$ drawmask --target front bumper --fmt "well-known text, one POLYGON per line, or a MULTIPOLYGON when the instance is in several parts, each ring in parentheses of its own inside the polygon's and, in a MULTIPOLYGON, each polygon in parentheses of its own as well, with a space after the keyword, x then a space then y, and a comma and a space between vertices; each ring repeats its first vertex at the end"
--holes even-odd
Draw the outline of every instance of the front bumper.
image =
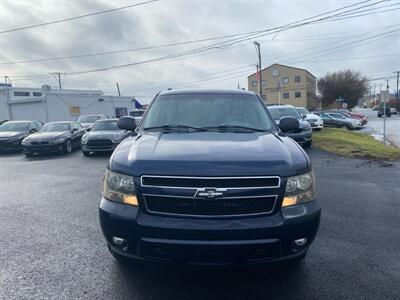
POLYGON ((310 130, 311 131, 296 133, 288 133, 287 135, 297 142, 298 144, 302 145, 306 143, 311 141, 312 139, 312 131, 310 130))
POLYGON ((11 142, 7 141, 0 141, 0 152, 6 152, 21 151, 22 149, 21 144, 21 140, 19 140, 11 142))
POLYGON ((113 252, 125 257, 138 260, 148 261, 204 265, 252 264, 278 261, 288 259, 304 254, 308 249, 318 230, 320 215, 320 206, 316 200, 303 205, 284 208, 274 215, 253 217, 242 217, 214 219, 201 219, 162 217, 145 214, 138 207, 112 202, 102 197, 99 209, 100 222, 102 230, 108 245, 113 252), (307 237, 307 243, 300 249, 293 246, 293 240, 307 237), (118 246, 113 243, 112 237, 119 237, 125 239, 124 243, 118 246))
POLYGON ((53 144, 39 145, 24 145, 23 148, 23 152, 28 154, 39 153, 58 153, 64 151, 65 147, 64 143, 60 143, 62 144, 57 144, 51 145, 53 144))
POLYGON ((111 152, 115 150, 118 145, 118 143, 115 143, 111 145, 96 145, 90 146, 86 144, 82 144, 81 149, 82 147, 82 151, 87 152, 111 152))

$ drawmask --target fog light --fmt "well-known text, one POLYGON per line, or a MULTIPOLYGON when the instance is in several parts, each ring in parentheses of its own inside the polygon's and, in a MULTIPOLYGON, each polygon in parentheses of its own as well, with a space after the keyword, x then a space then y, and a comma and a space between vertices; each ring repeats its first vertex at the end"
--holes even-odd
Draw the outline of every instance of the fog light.
POLYGON ((113 244, 118 245, 116 246, 120 246, 124 244, 125 243, 125 239, 119 237, 113 236, 112 239, 113 244))
POLYGON ((307 241, 307 238, 300 238, 302 239, 298 239, 294 240, 294 244, 297 246, 301 247, 305 245, 306 245, 307 241))

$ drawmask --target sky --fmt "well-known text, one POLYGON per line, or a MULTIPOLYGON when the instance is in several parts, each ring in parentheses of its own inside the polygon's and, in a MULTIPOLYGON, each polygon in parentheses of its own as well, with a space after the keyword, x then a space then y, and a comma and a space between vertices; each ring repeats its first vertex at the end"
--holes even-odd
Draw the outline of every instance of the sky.
MULTIPOLYGON (((318 78, 328 73, 348 69, 360 72, 371 79, 393 77, 393 72, 400 69, 400 0, 386 1, 367 8, 383 7, 379 10, 398 9, 364 16, 314 24, 283 30, 230 45, 160 61, 143 62, 211 45, 225 40, 215 40, 94 56, 25 63, 20 61, 75 56, 149 47, 204 39, 273 28, 310 17, 362 1, 297 0, 263 1, 208 0, 203 1, 181 0, 161 0, 143 5, 55 24, 2 33, 7 30, 38 24, 129 5, 145 1, 117 0, 108 1, 88 0, 0 0, 0 83, 5 76, 9 76, 14 86, 25 87, 39 87, 46 83, 58 89, 58 79, 50 73, 61 72, 62 87, 103 90, 106 94, 117 95, 116 81, 119 83, 121 94, 136 97, 146 104, 158 90, 170 88, 209 88, 226 89, 247 88, 247 77, 256 71, 257 56, 253 42, 257 40, 261 45, 262 62, 263 68, 276 62, 307 69, 318 78), (139 63, 143 63, 124 67, 110 69, 110 67, 139 63), (106 68, 104 71, 81 73, 106 68)), ((395 78, 390 78, 390 89, 395 90, 395 78)), ((364 2, 364 6, 380 1, 372 0, 364 2)), ((378 84, 383 83, 383 79, 370 82, 378 84)))

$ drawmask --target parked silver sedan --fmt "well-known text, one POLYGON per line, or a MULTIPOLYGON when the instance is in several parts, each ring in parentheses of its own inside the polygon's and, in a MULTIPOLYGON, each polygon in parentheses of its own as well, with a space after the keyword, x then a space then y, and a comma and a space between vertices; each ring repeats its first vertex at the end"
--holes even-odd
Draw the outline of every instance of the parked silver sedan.
POLYGON ((118 128, 117 123, 118 119, 106 119, 96 121, 91 129, 83 136, 81 141, 82 145, 82 152, 85 156, 89 156, 93 153, 98 152, 111 152, 115 150, 119 143, 129 135, 129 132, 122 130, 118 128))

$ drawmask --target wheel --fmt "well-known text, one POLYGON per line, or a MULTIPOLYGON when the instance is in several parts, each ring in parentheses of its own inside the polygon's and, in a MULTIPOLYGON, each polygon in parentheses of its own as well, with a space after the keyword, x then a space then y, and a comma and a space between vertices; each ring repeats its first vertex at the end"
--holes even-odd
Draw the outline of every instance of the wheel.
POLYGON ((90 157, 91 155, 91 153, 87 151, 82 151, 83 155, 87 157, 90 157))
POLYGON ((321 131, 323 129, 321 128, 316 128, 313 130, 317 131, 321 131))
POLYGON ((346 129, 350 130, 351 128, 347 125, 341 125, 338 127, 342 129, 346 129))
POLYGON ((64 150, 65 154, 66 152, 67 154, 72 152, 72 145, 71 140, 67 140, 65 143, 64 150))
POLYGON ((310 141, 309 141, 305 143, 304 142, 303 148, 310 148, 312 144, 312 140, 310 141))

